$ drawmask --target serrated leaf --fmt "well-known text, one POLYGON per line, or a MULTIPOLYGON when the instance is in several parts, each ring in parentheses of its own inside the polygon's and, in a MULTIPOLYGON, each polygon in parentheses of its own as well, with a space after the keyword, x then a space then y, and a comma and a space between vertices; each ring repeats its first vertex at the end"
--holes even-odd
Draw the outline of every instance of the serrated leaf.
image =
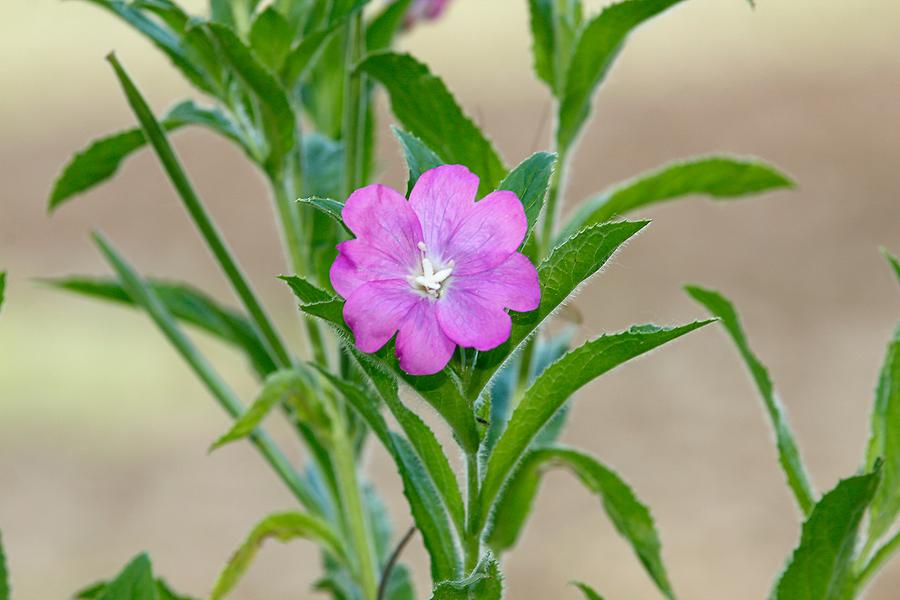
POLYGON ((230 28, 216 23, 209 23, 207 27, 228 62, 234 71, 254 94, 261 114, 265 136, 269 146, 265 166, 270 173, 278 174, 282 171, 284 159, 297 143, 296 118, 287 93, 280 83, 256 58, 251 51, 235 34, 230 28))
POLYGON ((900 281, 900 260, 899 260, 889 252, 885 249, 882 249, 883 254, 888 262, 899 283, 900 281))
MULTIPOLYGON (((132 129, 94 140, 86 149, 75 154, 65 167, 55 183, 50 195, 48 207, 51 212, 68 199, 93 187, 107 180, 117 172, 123 160, 146 145, 146 139, 141 129, 132 129)), ((172 131, 191 124, 204 126, 237 142, 243 147, 243 143, 233 124, 218 109, 208 109, 200 107, 191 101, 185 101, 172 108, 163 119, 161 125, 165 131, 172 131)))
POLYGON ((539 78, 548 84, 554 96, 558 96, 564 88, 566 71, 572 56, 573 46, 582 23, 582 0, 529 0, 531 30, 532 34, 532 50, 534 61, 534 69, 539 78))
POLYGON ((155 582, 153 576, 151 562, 146 554, 141 554, 132 560, 117 577, 104 588, 101 594, 97 596, 98 600, 158 600, 155 582))
POLYGON ((605 512, 617 530, 630 544, 644 567, 662 593, 671 600, 674 596, 661 556, 661 543, 648 507, 639 500, 630 487, 619 475, 592 457, 577 450, 559 447, 534 449, 525 457, 499 498, 496 511, 497 516, 488 539, 491 546, 498 553, 514 545, 530 510, 535 491, 548 467, 560 467, 570 470, 586 488, 601 498, 605 512))
POLYGON ((258 523, 228 562, 218 578, 209 600, 220 600, 230 593, 249 567, 259 549, 266 540, 273 539, 284 542, 300 538, 310 540, 321 546, 334 557, 346 565, 348 561, 341 541, 328 523, 314 516, 297 512, 285 512, 270 515, 258 523))
MULTIPOLYGON (((258 375, 263 376, 275 371, 276 367, 262 342, 246 316, 237 311, 223 306, 202 292, 185 284, 157 281, 151 281, 147 284, 158 297, 165 308, 179 321, 190 324, 242 350, 258 375)), ((91 297, 134 306, 134 302, 120 282, 114 279, 94 277, 71 277, 47 281, 50 285, 68 291, 91 297)))
MULTIPOLYGON (((9 576, 4 548, 3 546, 2 533, 0 533, 0 600, 10 600, 10 591, 9 576)), ((0 301, 2 301, 2 275, 0 275, 0 301)))
MULTIPOLYGON (((421 534, 431 560, 431 574, 435 581, 457 577, 460 566, 457 542, 453 532, 453 527, 440 494, 420 458, 405 438, 391 431, 379 411, 378 403, 359 388, 323 370, 324 375, 365 421, 372 431, 391 455, 403 481, 404 493, 408 501, 413 518, 421 534)), ((381 394, 383 401, 388 394, 381 394)))
POLYGON ((722 295, 715 291, 695 286, 686 286, 685 290, 714 316, 718 317, 737 348, 757 387, 774 430, 780 463, 786 475, 788 483, 804 515, 809 515, 815 503, 815 495, 794 438, 783 407, 776 393, 767 369, 751 350, 738 315, 732 303, 722 295))
POLYGON ((384 53, 370 56, 360 64, 359 69, 380 82, 389 93, 392 110, 405 129, 420 139, 447 164, 463 164, 480 177, 480 194, 483 195, 495 189, 505 175, 506 170, 499 156, 491 143, 478 128, 463 112, 445 85, 440 79, 429 72, 428 68, 408 54, 384 53))
POLYGON ((408 197, 422 173, 442 165, 445 163, 425 143, 415 136, 399 128, 392 126, 391 129, 401 146, 408 169, 407 190, 408 197))
POLYGON ((604 600, 602 596, 592 588, 583 582, 574 581, 570 583, 575 587, 580 590, 587 600, 604 600))
POLYGON ((252 24, 249 34, 250 47, 253 53, 266 68, 273 73, 277 73, 281 70, 286 58, 290 52, 293 36, 290 26, 283 16, 274 7, 269 6, 257 14, 252 24))
POLYGON ((567 224, 558 239, 564 239, 585 226, 608 221, 637 209, 689 195, 703 195, 720 200, 729 200, 776 189, 793 187, 793 182, 774 167, 759 160, 720 156, 694 158, 670 164, 615 186, 584 201, 567 224))
POLYGON ((314 386, 306 374, 298 370, 284 370, 273 373, 266 378, 262 389, 248 409, 235 421, 229 431, 212 444, 210 451, 232 442, 248 437, 259 425, 264 418, 278 405, 284 404, 296 408, 297 418, 315 428, 327 428, 327 419, 323 409, 314 395, 314 386))
POLYGON ((607 7, 584 25, 576 43, 565 77, 565 87, 559 96, 560 100, 557 133, 557 143, 561 153, 567 153, 590 113, 593 93, 606 76, 616 56, 630 33, 639 25, 683 0, 625 0, 607 7))
POLYGON ((344 207, 344 203, 340 201, 329 198, 311 197, 313 198, 302 198, 297 201, 302 204, 310 206, 326 215, 336 223, 349 232, 349 230, 344 223, 342 215, 342 211, 344 207))
POLYGON ((537 152, 510 171, 498 187, 499 190, 506 190, 514 192, 523 204, 528 222, 528 232, 532 230, 541 212, 551 177, 556 161, 556 155, 548 152, 537 152))
POLYGON ((773 600, 848 600, 853 597, 852 561, 862 518, 879 485, 880 475, 877 471, 843 480, 816 503, 802 529, 801 539, 777 585, 772 596, 773 600))
POLYGON ((481 520, 488 518, 501 489, 533 440, 575 391, 599 376, 636 357, 705 325, 711 321, 702 321, 671 328, 652 325, 635 326, 621 333, 605 335, 590 341, 569 352, 546 369, 528 389, 510 419, 506 429, 499 439, 488 462, 483 482, 481 500, 481 520))
POLYGON ((871 503, 868 536, 872 542, 876 541, 890 529, 900 512, 900 325, 898 325, 888 346, 884 363, 880 372, 871 419, 871 432, 867 450, 867 468, 871 470, 879 460, 883 461, 881 472, 882 481, 871 503))
POLYGON ((331 302, 334 298, 332 295, 311 283, 306 279, 296 275, 291 276, 281 276, 280 279, 286 282, 290 287, 301 304, 313 304, 323 302, 331 302))
POLYGON ((381 10, 381 12, 371 19, 366 29, 366 45, 368 53, 372 53, 387 49, 392 45, 395 36, 403 23, 412 0, 393 0, 381 10))
POLYGON ((467 397, 477 397, 486 388, 495 374, 534 332, 562 305, 566 302, 579 286, 597 272, 621 245, 647 225, 648 221, 637 221, 598 225, 585 229, 556 247, 537 268, 541 285, 541 302, 537 310, 529 313, 511 313, 513 325, 509 340, 492 351, 480 353, 467 387, 467 397))
POLYGON ((440 582, 435 586, 431 600, 501 600, 503 589, 503 583, 498 564, 491 556, 482 559, 470 575, 460 580, 452 580, 440 582))

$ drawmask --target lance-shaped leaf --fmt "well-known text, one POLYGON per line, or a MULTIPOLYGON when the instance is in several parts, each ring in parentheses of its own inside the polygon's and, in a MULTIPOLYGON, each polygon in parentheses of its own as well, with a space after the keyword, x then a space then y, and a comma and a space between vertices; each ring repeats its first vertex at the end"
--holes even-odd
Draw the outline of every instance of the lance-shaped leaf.
POLYGON ((532 37, 532 48, 535 72, 549 87, 554 96, 558 96, 565 88, 566 71, 571 59, 574 45, 582 23, 583 11, 581 0, 529 0, 530 18, 532 37))
POLYGON ((558 447, 548 447, 530 451, 501 494, 495 513, 496 517, 488 541, 494 551, 499 553, 515 544, 530 510, 535 491, 548 467, 560 467, 570 470, 586 488, 600 497, 605 511, 617 530, 630 544, 644 567, 662 593, 671 600, 674 596, 661 556, 661 543, 648 507, 639 500, 628 484, 613 471, 588 455, 573 449, 558 447))
POLYGON ((592 588, 583 582, 574 581, 570 583, 582 592, 586 600, 604 600, 602 596, 592 588))
POLYGON ((5 299, 6 279, 7 275, 5 271, 0 271, 0 308, 1 310, 5 299))
POLYGON ((888 347, 885 360, 880 372, 871 419, 871 432, 867 450, 867 468, 872 469, 879 460, 884 461, 881 472, 882 482, 871 503, 868 537, 873 543, 889 530, 900 511, 900 325, 898 325, 888 347))
POLYGON ((216 23, 209 23, 208 28, 231 67, 252 92, 256 99, 262 118, 265 137, 269 144, 265 167, 270 173, 279 174, 283 168, 283 162, 288 153, 294 148, 297 142, 296 118, 288 96, 281 84, 257 59, 252 52, 235 34, 230 28, 216 23))
POLYGON ((270 538, 285 542, 300 538, 312 541, 319 545, 335 559, 346 565, 348 561, 342 542, 328 523, 321 519, 310 515, 297 512, 285 512, 270 515, 258 523, 228 562, 218 578, 210 596, 210 600, 219 600, 229 594, 249 567, 263 543, 270 538))
POLYGON ((310 206, 314 208, 327 216, 349 232, 343 220, 342 213, 344 203, 340 201, 328 198, 311 197, 313 198, 303 198, 298 200, 301 204, 310 206))
MULTIPOLYGON (((171 588, 165 580, 161 578, 157 578, 154 583, 154 587, 156 593, 155 600, 196 600, 195 598, 177 593, 171 588)), ((111 582, 102 581, 91 585, 75 593, 73 596, 76 600, 96 600, 102 597, 111 584, 111 582)), ((122 598, 130 598, 132 597, 128 596, 122 598)))
POLYGON ((652 325, 635 326, 624 332, 601 336, 569 352, 546 369, 528 389, 511 417, 506 429, 495 446, 487 465, 483 483, 481 501, 481 521, 485 520, 491 513, 499 492, 534 439, 576 390, 608 371, 636 357, 703 326, 712 321, 701 321, 671 328, 652 325))
POLYGON ((608 73, 616 56, 633 28, 683 0, 625 0, 619 3, 610 5, 583 26, 565 76, 565 88, 559 97, 560 102, 557 131, 557 143, 562 152, 567 152, 589 115, 593 93, 608 73))
POLYGON ((291 49, 293 35, 288 22, 273 6, 269 6, 260 12, 253 21, 249 34, 250 47, 253 53, 264 66, 272 73, 279 73, 291 49))
MULTIPOLYGON (((148 285, 175 319, 194 326, 236 347, 244 352, 258 375, 264 376, 274 371, 276 367, 255 330, 245 316, 239 312, 223 306, 202 292, 186 284, 149 280, 148 285)), ((120 282, 116 279, 92 277, 71 277, 47 281, 55 287, 87 296, 134 306, 134 302, 120 282)))
POLYGON ((298 419, 314 428, 327 428, 328 420, 323 408, 315 397, 314 385, 305 372, 297 369, 276 372, 270 375, 264 383, 263 388, 249 408, 239 416, 228 432, 215 441, 211 447, 211 451, 231 442, 243 439, 253 433, 265 417, 277 406, 283 404, 294 409, 298 419))
POLYGON ((114 580, 105 586, 102 592, 97 596, 98 600, 158 600, 151 562, 146 554, 141 554, 132 560, 114 580))
POLYGON ((799 546, 795 550, 772 595, 773 600, 845 600, 853 597, 853 586, 852 563, 862 518, 879 485, 880 475, 877 468, 873 472, 843 480, 832 490, 825 494, 814 507, 803 527, 799 546))
POLYGON ((900 260, 899 260, 884 248, 882 251, 897 279, 900 283, 900 260))
POLYGON ((140 10, 121 0, 86 0, 113 13, 143 35, 162 51, 190 82, 199 89, 205 92, 215 94, 216 88, 212 80, 200 66, 191 60, 178 35, 165 25, 154 20, 146 15, 140 10))
POLYGON ((509 340, 492 351, 480 353, 474 370, 468 382, 467 396, 473 398, 481 394, 499 368, 509 361, 516 351, 576 290, 583 283, 600 270, 606 262, 622 244, 647 225, 647 221, 602 224, 585 229, 556 247, 537 268, 541 285, 541 301, 538 309, 529 313, 511 313, 513 325, 509 340))
POLYGON ((776 189, 793 187, 793 182, 774 167, 758 160, 716 156, 695 158, 670 164, 620 184, 583 202, 560 234, 559 239, 565 239, 585 226, 608 221, 643 207, 691 195, 703 195, 719 200, 729 200, 776 189))
MULTIPOLYGON (((51 212, 68 199, 93 187, 111 178, 118 170, 122 162, 129 156, 146 145, 145 134, 139 129, 131 129, 95 140, 88 147, 74 155, 55 182, 49 198, 48 208, 51 212)), ((216 109, 200 107, 192 101, 185 101, 172 108, 166 115, 160 124, 165 131, 173 131, 187 125, 198 125, 206 127, 234 141, 247 151, 239 133, 232 122, 222 113, 216 109)))
POLYGON ((415 136, 399 128, 392 126, 392 130, 402 148, 408 171, 407 196, 409 195, 421 175, 431 169, 445 164, 424 142, 415 136))
POLYGON ((780 463, 786 475, 788 483, 803 514, 808 516, 815 502, 815 493, 811 485, 783 407, 776 393, 767 369, 751 350, 738 315, 732 303, 726 298, 717 292, 695 286, 685 286, 686 292, 706 308, 710 313, 720 319, 722 325, 732 339, 747 367, 757 387, 774 430, 780 463))
MULTIPOLYGON (((2 533, 0 533, 0 600, 10 600, 10 590, 9 577, 2 539, 2 533)), ((2 291, 2 277, 0 277, 0 291, 2 291)), ((0 294, 0 299, 2 299, 2 294, 0 294)))
POLYGON ((463 164, 480 177, 480 191, 482 195, 494 190, 506 174, 506 170, 499 156, 491 143, 478 128, 463 112, 445 85, 440 79, 429 72, 428 68, 407 54, 383 53, 369 56, 358 68, 380 82, 389 93, 393 113, 405 129, 420 139, 447 164, 463 164))
POLYGON ((404 493, 408 501, 413 518, 421 534, 431 560, 431 573, 434 581, 457 578, 461 564, 454 529, 442 498, 426 468, 408 440, 390 430, 379 410, 379 404, 369 395, 355 386, 326 372, 321 371, 364 420, 392 457, 403 481, 404 493))
POLYGON ((328 302, 334 299, 332 295, 311 283, 306 279, 296 275, 291 276, 282 276, 281 279, 287 283, 301 304, 311 304, 324 302, 328 302))
POLYGON ((534 154, 512 170, 498 186, 498 190, 506 190, 514 192, 523 204, 528 222, 528 232, 532 230, 540 214, 548 188, 550 180, 556 160, 556 154, 545 152, 539 152, 534 154))
POLYGON ((481 560, 471 574, 460 580, 451 580, 440 582, 435 586, 431 600, 500 600, 503 592, 503 582, 498 563, 490 555, 481 560))
POLYGON ((281 79, 286 89, 293 89, 305 75, 307 71, 315 61, 335 30, 333 27, 325 30, 314 32, 307 35, 294 46, 284 60, 281 72, 281 79))
POLYGON ((395 36, 401 27, 411 4, 413 0, 393 0, 375 16, 371 19, 366 29, 366 46, 369 54, 388 49, 392 44, 395 36))

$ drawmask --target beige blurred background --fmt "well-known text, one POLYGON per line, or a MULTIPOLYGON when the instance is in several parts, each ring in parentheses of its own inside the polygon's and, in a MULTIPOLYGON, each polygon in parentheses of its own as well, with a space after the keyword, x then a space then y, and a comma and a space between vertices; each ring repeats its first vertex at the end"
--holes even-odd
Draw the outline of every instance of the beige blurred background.
MULTIPOLYGON (((207 455, 207 445, 228 426, 225 418, 143 315, 41 288, 35 277, 106 271, 87 235, 100 228, 146 273, 192 280, 231 303, 231 296, 149 152, 130 159, 113 182, 72 202, 48 218, 45 198, 61 165, 93 136, 134 125, 103 55, 114 48, 160 111, 189 92, 165 60, 135 34, 88 3, 47 0, 5 0, 0 29, 0 265, 10 269, 8 299, 0 321, 0 520, 17 600, 61 599, 83 584, 113 573, 132 555, 145 548, 177 589, 202 596, 239 540, 262 514, 291 506, 291 499, 250 448, 238 445, 207 455)), ((642 29, 631 41, 602 93, 573 170, 569 196, 573 201, 649 167, 692 154, 723 151, 764 156, 794 175, 800 188, 725 206, 693 200, 648 211, 655 223, 578 296, 586 337, 639 322, 675 323, 704 314, 679 289, 684 282, 698 282, 725 290, 741 306, 754 346, 771 368, 819 490, 857 469, 867 435, 868 414, 883 349, 900 311, 900 290, 877 252, 880 244, 900 252, 900 11, 889 0, 760 0, 754 12, 741 0, 692 0, 642 29)), ((622 473, 654 511, 674 586, 685 600, 762 599, 799 536, 798 517, 779 470, 758 399, 734 351, 717 328, 707 328, 603 378, 579 393, 566 441, 591 450, 622 473)), ((421 29, 402 43, 440 73, 513 164, 545 142, 547 94, 531 77, 525 0, 456 0, 444 22, 421 29)), ((613 600, 659 597, 594 498, 563 473, 547 476, 530 528, 505 565, 511 600, 576 599, 568 580, 585 579, 613 600)), ((298 337, 291 297, 273 276, 284 271, 262 182, 237 150, 204 131, 184 131, 175 142, 202 194, 278 318, 298 337)), ((316 553, 302 543, 266 546, 234 598, 259 600, 306 597, 317 566, 316 553)), ((382 451, 372 450, 370 470, 389 498, 397 530, 409 525, 396 475, 382 451)), ((245 398, 255 391, 239 357, 224 347, 200 340, 245 398)), ((893 564, 870 591, 872 600, 900 599, 900 564, 893 564)), ((403 163, 392 140, 382 136, 383 181, 401 183, 403 163)), ((422 597, 426 564, 418 539, 407 558, 417 568, 422 597)))

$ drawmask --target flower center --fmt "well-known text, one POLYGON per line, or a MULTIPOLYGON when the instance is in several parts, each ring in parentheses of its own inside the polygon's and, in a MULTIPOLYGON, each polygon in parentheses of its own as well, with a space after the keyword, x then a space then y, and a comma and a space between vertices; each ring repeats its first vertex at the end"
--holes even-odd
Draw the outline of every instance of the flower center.
POLYGON ((427 247, 423 242, 419 242, 418 247, 421 254, 421 274, 413 274, 409 278, 412 287, 418 291, 422 291, 436 298, 440 297, 443 283, 449 278, 453 271, 454 263, 452 260, 444 267, 436 270, 435 266, 427 256, 427 247))

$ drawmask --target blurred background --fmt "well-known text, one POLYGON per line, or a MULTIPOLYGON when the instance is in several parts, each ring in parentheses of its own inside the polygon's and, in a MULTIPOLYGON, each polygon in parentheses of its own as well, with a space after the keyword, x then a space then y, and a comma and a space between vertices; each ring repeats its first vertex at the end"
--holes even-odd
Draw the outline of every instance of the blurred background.
MULTIPOLYGON (((262 514, 292 506, 292 500, 247 444, 207 454, 207 447, 229 423, 143 314, 66 295, 41 285, 40 277, 106 272, 87 234, 100 228, 146 273, 191 281, 228 302, 234 302, 150 152, 129 159, 117 179, 47 216, 45 199, 62 164, 92 137, 135 125, 103 55, 114 48, 159 112, 190 92, 164 58, 130 30, 88 3, 50 0, 5 0, 0 29, 0 265, 10 270, 8 297, 0 322, 0 520, 17 600, 64 598, 84 584, 112 574, 137 551, 149 550, 159 571, 183 592, 205 596, 228 555, 262 514)), ((877 372, 900 306, 900 290, 878 252, 879 244, 900 253, 900 7, 889 1, 760 0, 754 12, 741 0, 691 0, 643 28, 632 38, 596 103, 594 118, 581 143, 568 194, 570 204, 617 181, 681 156, 721 151, 762 156, 791 173, 800 187, 727 205, 695 199, 649 210, 654 221, 574 302, 585 316, 582 337, 623 328, 634 322, 676 323, 704 314, 680 289, 685 281, 710 285, 730 294, 742 311, 754 347, 770 367, 819 490, 856 471, 861 459, 877 372)), ((672 580, 682 599, 762 599, 798 539, 799 517, 785 485, 755 390, 723 332, 712 326, 602 378, 578 395, 565 441, 587 448, 622 473, 654 511, 672 580)), ((513 163, 548 143, 548 95, 532 76, 525 0, 455 0, 445 19, 406 36, 401 44, 430 64, 513 163)), ((617 537, 596 499, 561 472, 546 478, 530 527, 505 567, 510 599, 578 598, 569 579, 587 580, 610 598, 659 598, 626 543, 617 537)), ((263 183, 237 149, 201 130, 185 130, 174 137, 194 181, 272 310, 299 340, 291 294, 273 276, 285 272, 263 183)), ((318 567, 315 551, 301 543, 266 546, 234 597, 261 600, 304 597, 318 567)), ((410 525, 395 471, 382 451, 371 449, 369 471, 388 497, 398 532, 410 525)), ((255 391, 240 359, 225 347, 199 340, 246 399, 255 391)), ((399 186, 404 179, 401 155, 389 135, 381 135, 381 180, 399 186)), ((868 595, 872 600, 898 599, 900 564, 892 564, 868 595)), ((408 551, 424 597, 426 562, 418 539, 408 551)), ((184 2, 199 12, 203 1, 184 2)))

